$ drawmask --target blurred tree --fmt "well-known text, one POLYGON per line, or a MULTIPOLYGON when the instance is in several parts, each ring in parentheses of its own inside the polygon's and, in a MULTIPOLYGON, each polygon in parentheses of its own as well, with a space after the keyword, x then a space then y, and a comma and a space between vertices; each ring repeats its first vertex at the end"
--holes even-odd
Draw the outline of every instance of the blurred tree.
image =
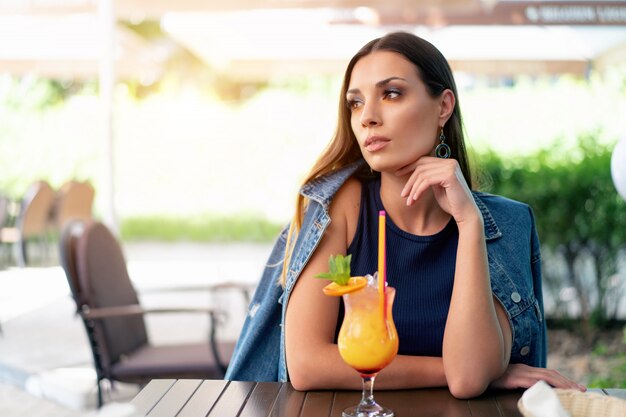
POLYGON ((70 96, 94 89, 95 83, 87 81, 70 79, 47 79, 29 75, 21 76, 15 76, 8 74, 0 75, 0 109, 4 107, 16 110, 22 109, 28 111, 43 111, 49 108, 60 105, 70 96))

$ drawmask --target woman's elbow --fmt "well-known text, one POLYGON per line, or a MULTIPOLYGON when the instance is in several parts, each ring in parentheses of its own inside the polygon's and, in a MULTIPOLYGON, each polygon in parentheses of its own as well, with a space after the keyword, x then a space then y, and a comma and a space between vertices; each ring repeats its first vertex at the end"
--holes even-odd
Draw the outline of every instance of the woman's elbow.
POLYGON ((307 391, 315 389, 312 384, 310 378, 307 378, 302 375, 298 373, 289 373, 289 380, 293 388, 298 391, 307 391))
POLYGON ((305 360, 301 363, 294 363, 287 367, 289 376, 289 380, 293 388, 298 391, 307 391, 321 388, 320 387, 316 380, 316 373, 315 369, 308 369, 309 364, 305 360))
POLYGON ((493 371, 491 371, 485 366, 479 368, 475 367, 468 367, 463 369, 455 368, 446 373, 446 379, 450 393, 456 398, 461 399, 468 399, 482 395, 487 390, 493 379, 493 371))
POLYGON ((448 387, 451 394, 458 399, 467 399, 479 396, 483 394, 489 385, 489 382, 477 377, 467 376, 469 377, 460 377, 454 378, 448 381, 448 387))
POLYGON ((476 397, 483 394, 494 380, 501 376, 506 370, 504 363, 479 363, 465 362, 462 364, 457 363, 445 368, 446 380, 450 391, 453 396, 459 399, 466 399, 476 397))

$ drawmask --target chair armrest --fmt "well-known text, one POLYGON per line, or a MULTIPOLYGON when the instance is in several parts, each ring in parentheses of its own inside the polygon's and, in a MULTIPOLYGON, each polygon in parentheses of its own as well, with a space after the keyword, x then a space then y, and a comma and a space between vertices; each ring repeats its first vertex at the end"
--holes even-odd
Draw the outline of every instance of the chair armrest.
POLYGON ((168 308, 146 309, 136 303, 131 305, 117 306, 91 309, 86 306, 81 307, 80 314, 84 320, 98 320, 110 318, 117 318, 142 315, 153 313, 201 313, 208 314, 210 319, 210 325, 209 342, 215 359, 223 374, 225 373, 228 363, 220 354, 217 344, 216 336, 217 316, 225 314, 223 311, 212 308, 168 308))
POLYGON ((206 291, 210 293, 227 290, 239 290, 244 297, 246 304, 250 304, 251 294, 255 289, 258 283, 245 283, 230 281, 226 281, 214 284, 189 285, 161 287, 141 289, 139 291, 140 294, 152 294, 172 292, 187 292, 206 291))
POLYGON ((99 319, 134 316, 146 314, 159 313, 198 313, 209 314, 212 316, 218 315, 224 313, 218 309, 198 307, 200 308, 168 308, 146 309, 139 305, 135 304, 133 305, 117 306, 91 309, 87 307, 83 307, 80 313, 83 318, 88 319, 99 319))
POLYGON ((213 291, 233 289, 237 289, 241 291, 250 291, 255 289, 258 283, 250 283, 234 282, 230 282, 223 282, 215 284, 209 285, 209 289, 213 291))
POLYGON ((246 291, 253 291, 257 284, 258 283, 223 282, 215 284, 207 284, 174 286, 160 287, 156 287, 139 289, 140 294, 170 292, 205 291, 216 291, 233 289, 237 289, 243 292, 246 291))

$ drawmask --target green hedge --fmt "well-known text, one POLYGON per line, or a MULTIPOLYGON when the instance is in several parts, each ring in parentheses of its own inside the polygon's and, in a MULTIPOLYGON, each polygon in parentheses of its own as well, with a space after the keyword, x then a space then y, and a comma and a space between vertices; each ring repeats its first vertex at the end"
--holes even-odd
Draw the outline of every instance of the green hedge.
POLYGON ((149 240, 169 241, 220 242, 238 241, 259 242, 270 242, 274 240, 281 229, 281 225, 274 223, 262 218, 251 217, 232 217, 208 216, 184 217, 177 217, 157 216, 126 218, 121 221, 121 237, 126 241, 149 240))

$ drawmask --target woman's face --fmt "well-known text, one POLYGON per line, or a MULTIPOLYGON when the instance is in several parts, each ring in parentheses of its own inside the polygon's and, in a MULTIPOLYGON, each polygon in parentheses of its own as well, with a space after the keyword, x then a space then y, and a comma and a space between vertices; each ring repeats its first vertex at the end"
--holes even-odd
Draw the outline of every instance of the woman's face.
POLYGON ((431 154, 437 142, 439 127, 443 125, 449 115, 443 98, 448 92, 437 98, 432 98, 418 75, 416 66, 399 53, 387 51, 376 51, 360 59, 354 66, 347 91, 346 98, 351 114, 351 126, 364 157, 371 168, 377 171, 393 172, 414 162, 422 156, 431 154))

